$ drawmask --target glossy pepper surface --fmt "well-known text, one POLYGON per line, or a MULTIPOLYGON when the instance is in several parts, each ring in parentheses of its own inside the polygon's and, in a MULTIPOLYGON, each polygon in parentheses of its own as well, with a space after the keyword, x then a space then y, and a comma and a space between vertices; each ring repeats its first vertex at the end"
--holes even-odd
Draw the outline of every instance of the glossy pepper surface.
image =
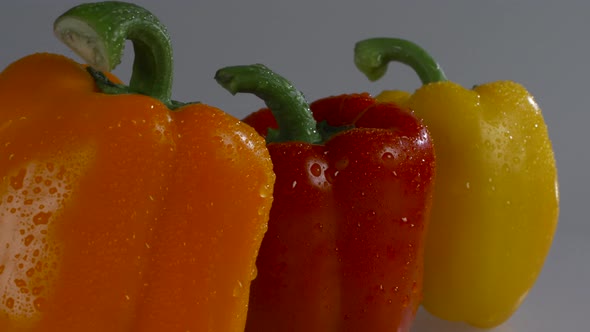
POLYGON ((552 147, 540 108, 524 87, 511 81, 492 82, 467 89, 447 80, 436 62, 417 45, 401 39, 378 38, 359 42, 356 47, 355 61, 360 69, 373 81, 384 74, 389 61, 396 60, 408 64, 417 71, 424 84, 414 94, 398 91, 385 91, 376 98, 382 101, 394 101, 410 108, 425 122, 432 134, 437 153, 437 177, 431 221, 425 255, 424 305, 427 310, 444 319, 462 321, 481 327, 493 327, 507 320, 517 309, 533 285, 541 270, 557 225, 559 203, 556 166, 552 147))
POLYGON ((198 103, 183 105, 169 101, 171 61, 167 35, 155 18, 140 8, 122 3, 79 6, 61 17, 56 26, 58 33, 75 47, 86 43, 94 32, 106 50, 94 49, 98 44, 77 51, 93 59, 106 59, 128 34, 111 20, 132 21, 135 30, 136 61, 148 60, 157 68, 135 66, 129 90, 144 89, 144 94, 107 94, 99 91, 97 80, 107 87, 123 89, 94 71, 94 77, 81 65, 63 56, 50 54, 34 54, 14 62, 0 74, 0 175, 0 331, 244 331, 250 282, 255 277, 255 258, 267 225, 274 180, 271 161, 263 139, 249 126, 213 107, 198 103), (99 23, 118 34, 121 40, 102 38, 99 23), (176 104, 174 113, 165 104, 176 104))
POLYGON ((281 77, 260 65, 223 68, 217 72, 216 79, 232 93, 243 92, 255 93, 266 101, 267 108, 252 114, 244 120, 266 136, 277 179, 274 189, 274 199, 270 214, 269 229, 263 241, 257 261, 258 274, 252 285, 246 331, 408 331, 421 299, 424 238, 430 209, 435 171, 434 151, 428 131, 410 112, 389 103, 378 103, 367 94, 341 95, 316 101, 309 107, 303 96, 281 77))

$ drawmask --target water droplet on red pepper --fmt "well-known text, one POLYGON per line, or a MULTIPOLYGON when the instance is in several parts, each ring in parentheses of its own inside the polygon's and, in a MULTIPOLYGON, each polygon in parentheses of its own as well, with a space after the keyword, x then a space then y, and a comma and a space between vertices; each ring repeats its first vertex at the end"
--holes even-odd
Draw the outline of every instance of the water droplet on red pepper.
POLYGON ((320 164, 315 163, 311 165, 310 169, 310 173, 314 176, 319 177, 321 175, 322 171, 320 164))
POLYGON ((342 159, 341 159, 335 162, 335 168, 339 171, 343 171, 349 164, 349 160, 346 158, 342 159))
POLYGON ((330 183, 334 183, 335 180, 339 172, 339 171, 334 168, 328 168, 325 172, 325 176, 327 181, 330 183))

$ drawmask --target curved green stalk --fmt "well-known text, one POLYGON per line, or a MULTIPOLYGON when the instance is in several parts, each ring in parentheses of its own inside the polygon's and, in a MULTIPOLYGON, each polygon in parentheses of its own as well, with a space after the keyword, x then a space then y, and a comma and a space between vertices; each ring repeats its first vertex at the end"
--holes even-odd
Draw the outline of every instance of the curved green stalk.
POLYGON ((386 73, 389 62, 395 61, 403 63, 411 67, 418 75, 424 85, 435 82, 443 81, 447 80, 444 73, 438 64, 426 51, 416 44, 406 40, 394 38, 373 38, 358 42, 355 46, 354 55, 355 64, 359 70, 365 74, 371 81, 376 81, 386 73))
POLYGON ((252 93, 262 99, 273 114, 279 126, 279 130, 269 130, 267 137, 267 142, 300 141, 310 143, 318 143, 323 140, 317 129, 317 124, 302 93, 295 88, 288 80, 273 72, 265 66, 260 64, 226 67, 216 71, 215 78, 217 82, 232 94, 241 93, 252 93))
POLYGON ((111 71, 120 63, 126 39, 131 40, 133 44, 135 55, 132 74, 129 86, 129 90, 148 95, 165 102, 170 102, 173 72, 172 46, 166 29, 155 16, 145 9, 129 3, 114 1, 107 1, 80 5, 71 9, 59 17, 54 24, 54 32, 57 37, 80 56, 91 66, 101 71, 111 71))

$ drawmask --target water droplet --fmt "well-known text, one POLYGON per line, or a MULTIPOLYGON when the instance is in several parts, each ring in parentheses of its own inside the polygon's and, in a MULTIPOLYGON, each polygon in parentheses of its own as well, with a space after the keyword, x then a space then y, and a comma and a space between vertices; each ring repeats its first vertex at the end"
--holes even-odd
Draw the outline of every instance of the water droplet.
POLYGON ((349 160, 346 158, 342 159, 341 159, 337 161, 336 160, 335 167, 338 171, 343 171, 349 164, 349 160))
POLYGON ((406 223, 408 221, 407 217, 402 217, 401 220, 402 222, 406 223))
POLYGON ((32 294, 36 296, 38 296, 43 291, 44 287, 40 286, 38 287, 34 287, 32 291, 32 294))
POLYGON ((272 193, 272 189, 269 185, 265 185, 260 188, 259 193, 261 198, 265 198, 269 197, 272 193))
POLYGON ((470 189, 470 183, 468 182, 466 182, 466 188, 469 189, 470 189))
POLYGON ((10 297, 6 299, 5 304, 8 309, 13 309, 14 305, 14 299, 11 297, 10 297))
POLYGON ((14 281, 15 285, 19 288, 26 287, 26 285, 27 285, 25 280, 19 279, 15 279, 14 281))
POLYGON ((26 238, 25 236, 24 242, 25 246, 29 246, 32 242, 34 240, 34 236, 31 234, 29 234, 26 238))
POLYGON ((313 163, 310 168, 310 172, 313 176, 318 177, 320 176, 322 172, 322 168, 321 167, 318 163, 313 163))
POLYGON ((15 190, 20 190, 23 186, 24 179, 26 175, 26 169, 22 168, 22 170, 21 168, 16 176, 11 176, 10 179, 10 183, 11 187, 15 190))
POLYGON ((295 188, 297 185, 297 181, 293 181, 292 184, 292 188, 295 188))
POLYGON ((243 290, 243 285, 241 281, 239 280, 238 279, 237 283, 234 288, 232 293, 233 297, 238 297, 242 294, 243 290))
POLYGON ((381 158, 385 166, 391 166, 395 163, 395 159, 394 155, 390 152, 384 152, 381 158))
POLYGON ((325 175, 326 179, 329 183, 334 183, 335 180, 339 172, 339 171, 333 168, 329 168, 325 171, 325 175))
POLYGON ((34 307, 39 311, 43 311, 45 307, 46 303, 46 302, 45 298, 41 297, 39 297, 33 301, 34 307))
POLYGON ((405 295, 402 300, 402 307, 406 308, 409 304, 409 296, 407 295, 405 295))
POLYGON ((51 213, 47 212, 39 212, 33 217, 33 221, 35 225, 39 225, 46 224, 49 222, 49 218, 51 217, 51 213))
POLYGON ((321 232, 322 230, 323 232, 323 224, 321 223, 316 223, 315 225, 315 229, 321 232))

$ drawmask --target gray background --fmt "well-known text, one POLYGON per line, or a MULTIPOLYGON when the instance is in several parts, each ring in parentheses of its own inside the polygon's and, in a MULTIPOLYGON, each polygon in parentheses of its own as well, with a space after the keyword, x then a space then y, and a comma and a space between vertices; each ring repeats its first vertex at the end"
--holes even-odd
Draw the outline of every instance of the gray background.
MULTIPOLYGON (((590 3, 583 1, 353 1, 348 0, 328 2, 317 0, 279 1, 223 1, 219 0, 179 1, 144 0, 135 2, 155 13, 169 29, 175 52, 175 77, 174 98, 180 100, 200 100, 240 117, 263 106, 261 101, 250 95, 232 96, 215 83, 212 77, 218 68, 229 65, 263 63, 290 79, 311 100, 334 94, 365 91, 376 93, 388 87, 412 91, 420 85, 418 79, 408 67, 392 66, 385 78, 372 84, 354 68, 351 51, 355 42, 364 38, 386 36, 407 38, 425 47, 440 62, 449 78, 467 87, 484 82, 507 79, 522 83, 533 94, 543 110, 554 146, 559 170, 561 201, 560 221, 552 249, 540 278, 519 311, 507 322, 494 331, 587 331, 590 312, 590 246, 586 240, 590 235, 587 217, 590 182, 586 172, 590 169, 587 126, 590 122, 588 83, 590 51, 588 38, 590 3)), ((55 17, 80 1, 2 0, 0 6, 0 68, 27 54, 44 51, 61 53, 80 60, 53 37, 52 24, 55 17)), ((475 331, 462 324, 446 323, 420 310, 413 331, 475 331)), ((115 72, 126 81, 129 76, 132 53, 129 47, 125 60, 115 72)))

